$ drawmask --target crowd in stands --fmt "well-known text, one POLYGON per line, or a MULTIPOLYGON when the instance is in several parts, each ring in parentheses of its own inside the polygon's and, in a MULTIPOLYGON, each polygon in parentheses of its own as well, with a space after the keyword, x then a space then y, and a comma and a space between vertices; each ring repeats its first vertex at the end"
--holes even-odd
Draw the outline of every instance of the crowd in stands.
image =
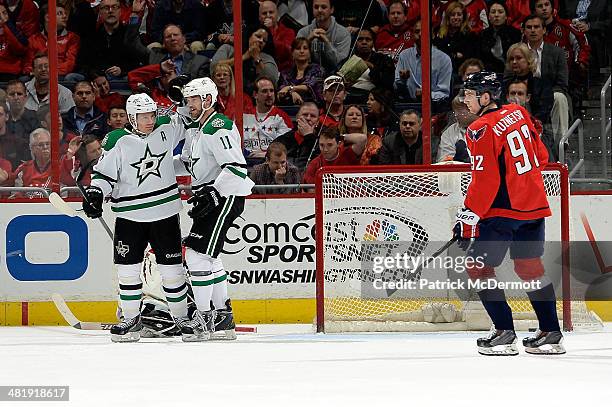
MULTIPOLYGON (((242 36, 243 100, 236 100, 233 0, 58 0, 56 8, 59 91, 61 185, 73 185, 79 162, 99 157, 101 142, 108 131, 128 125, 124 102, 130 93, 148 92, 158 104, 161 114, 173 114, 177 107, 168 96, 169 82, 181 75, 191 78, 210 76, 219 89, 217 109, 235 120, 237 102, 242 104, 244 153, 252 179, 259 185, 276 185, 267 193, 287 193, 305 190, 293 184, 312 184, 318 167, 344 165, 419 164, 423 162, 422 126, 431 126, 431 161, 470 161, 465 148, 465 129, 475 118, 456 96, 468 74, 484 70, 498 72, 504 81, 504 102, 520 103, 530 111, 554 160, 558 145, 584 95, 589 77, 609 64, 605 34, 610 29, 612 5, 609 0, 431 0, 431 81, 432 123, 423 123, 420 110, 422 95, 420 0, 242 0, 242 36)), ((50 163, 49 60, 48 47, 49 8, 46 0, 0 0, 0 186, 49 186, 50 163)))

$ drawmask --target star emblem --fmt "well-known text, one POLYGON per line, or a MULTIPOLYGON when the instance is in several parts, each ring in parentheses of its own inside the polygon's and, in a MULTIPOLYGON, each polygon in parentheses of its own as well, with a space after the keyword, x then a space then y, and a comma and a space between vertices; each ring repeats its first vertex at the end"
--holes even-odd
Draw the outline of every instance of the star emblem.
POLYGON ((194 168, 197 163, 200 159, 200 157, 190 157, 188 170, 191 175, 194 178, 198 178, 195 176, 194 169, 194 168))
POLYGON ((138 185, 145 181, 148 176, 153 175, 161 178, 161 174, 159 170, 161 163, 167 152, 157 155, 152 153, 148 145, 146 146, 145 155, 138 161, 129 165, 137 169, 138 185))

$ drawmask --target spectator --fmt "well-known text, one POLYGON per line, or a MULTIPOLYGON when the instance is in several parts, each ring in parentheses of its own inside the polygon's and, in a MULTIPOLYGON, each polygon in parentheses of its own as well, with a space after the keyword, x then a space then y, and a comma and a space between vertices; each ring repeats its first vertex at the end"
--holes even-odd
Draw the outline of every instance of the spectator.
POLYGON ((545 27, 543 19, 536 15, 531 15, 525 19, 523 32, 527 44, 536 57, 534 77, 539 77, 552 84, 554 100, 551 112, 551 118, 554 136, 556 144, 567 131, 569 127, 569 105, 567 96, 568 88, 568 68, 564 52, 561 48, 555 46, 544 42, 545 27))
MULTIPOLYGON (((505 8, 507 12, 508 24, 509 25, 516 29, 521 30, 524 19, 531 14, 530 4, 533 0, 526 1, 524 0, 505 0, 505 8)), ((494 1, 490 5, 496 2, 494 1)))
MULTIPOLYGON (((409 10, 403 0, 392 0, 388 7, 388 13, 389 23, 381 27, 376 37, 375 47, 378 52, 388 55, 397 63, 400 53, 405 49, 412 47, 414 42, 411 31, 411 28, 416 20, 412 22, 407 19, 409 10)), ((419 8, 413 6, 411 9, 417 10, 419 8)))
MULTIPOLYGON (((421 24, 419 20, 415 25, 413 32, 415 40, 414 47, 405 50, 400 54, 398 63, 395 70, 395 78, 394 87, 400 95, 406 95, 410 101, 419 101, 422 94, 422 87, 420 41, 421 24)), ((431 52, 431 94, 432 110, 437 111, 443 110, 447 107, 450 96, 452 69, 452 63, 450 57, 432 45, 431 52)))
MULTIPOLYGON (((219 63, 212 67, 212 78, 217 86, 218 92, 218 98, 219 110, 225 115, 233 121, 235 118, 235 85, 232 68, 229 64, 219 63)), ((252 109, 252 102, 250 97, 244 94, 243 103, 243 112, 252 109)))
POLYGON ((467 10, 460 1, 452 1, 447 7, 441 24, 433 40, 433 44, 441 51, 450 56, 453 63, 454 72, 456 72, 458 67, 462 64, 465 59, 472 57, 477 57, 477 47, 473 46, 477 43, 477 37, 470 31, 467 10))
POLYGON ((14 182, 12 167, 11 162, 5 159, 0 156, 0 187, 12 186, 14 182))
POLYGON ((302 27, 308 25, 309 21, 309 12, 306 0, 278 0, 278 15, 282 17, 285 13, 289 16, 302 26, 302 27))
MULTIPOLYGON (((245 38, 249 40, 244 42, 243 66, 244 86, 245 93, 252 93, 254 83, 256 78, 261 76, 265 76, 272 79, 276 83, 279 77, 278 67, 273 57, 274 49, 272 37, 267 28, 258 28, 245 38)), ((234 45, 224 44, 217 51, 213 57, 212 64, 224 63, 234 67, 234 45)))
POLYGON ((595 73, 599 74, 599 68, 605 66, 610 63, 606 58, 606 48, 610 39, 606 37, 609 33, 612 17, 612 3, 608 0, 593 0, 589 1, 581 0, 566 0, 561 3, 564 7, 560 14, 562 17, 570 19, 574 28, 587 35, 593 51, 591 67, 595 73))
MULTIPOLYGON (((77 134, 63 127, 63 121, 61 116, 58 112, 58 127, 60 140, 59 145, 59 153, 53 154, 59 157, 64 155, 68 149, 70 143, 73 139, 77 138, 77 134)), ((48 105, 44 105, 36 112, 40 127, 45 129, 51 133, 51 113, 48 105)))
MULTIPOLYGON (((28 136, 14 133, 8 125, 9 120, 9 111, 6 104, 0 104, 0 158, 7 160, 12 168, 15 168, 25 161, 29 159, 28 136)), ((8 174, 12 175, 12 171, 8 174)))
MULTIPOLYGON (((233 45, 233 34, 234 30, 233 23, 233 0, 205 0, 201 3, 204 5, 204 37, 207 43, 207 49, 213 50, 218 49, 221 45, 226 44, 233 45)), ((245 17, 245 10, 243 7, 242 14, 245 17)))
POLYGON ((167 59, 171 59, 176 68, 176 74, 180 75, 184 74, 193 79, 210 75, 210 59, 205 56, 196 54, 185 49, 187 40, 180 27, 173 24, 169 24, 163 30, 163 49, 155 48, 151 50, 148 60, 149 64, 158 64, 167 59))
POLYGON ((551 120, 551 113, 554 99, 552 85, 544 79, 533 76, 536 68, 535 55, 525 43, 518 43, 511 46, 508 52, 506 70, 505 81, 509 82, 515 79, 524 80, 528 86, 528 92, 531 96, 530 99, 531 113, 543 123, 548 124, 551 120))
MULTIPOLYGON (((29 139, 29 145, 32 159, 21 164, 15 171, 15 178, 14 185, 17 187, 50 187, 51 175, 50 169, 51 165, 51 141, 50 134, 46 129, 38 128, 31 133, 29 139)), ((31 198, 36 197, 42 197, 42 193, 27 193, 26 195, 31 198)))
POLYGON ((313 9, 314 19, 311 24, 298 31, 297 36, 308 38, 311 42, 313 60, 324 68, 327 74, 335 72, 340 63, 349 56, 351 39, 349 31, 344 27, 338 23, 332 15, 334 12, 334 5, 332 0, 313 0, 313 9))
POLYGON ((341 137, 337 128, 324 127, 320 133, 318 144, 321 154, 317 157, 313 159, 307 167, 303 179, 303 183, 308 184, 314 184, 317 170, 322 167, 355 165, 359 165, 360 157, 364 150, 367 139, 366 134, 345 134, 341 137))
POLYGON ((274 45, 275 54, 273 56, 281 72, 288 70, 292 67, 292 43, 296 37, 295 32, 282 23, 278 21, 278 12, 276 2, 267 0, 260 2, 259 10, 259 22, 271 32, 274 45))
POLYGON ((311 62, 310 42, 306 39, 301 37, 297 37, 293 41, 291 45, 293 65, 290 69, 281 73, 279 84, 280 89, 278 93, 279 100, 286 104, 300 105, 305 101, 312 101, 319 103, 322 99, 322 92, 323 72, 320 66, 311 62))
POLYGON ((40 32, 40 16, 37 4, 32 0, 7 0, 5 3, 10 20, 16 29, 20 36, 27 39, 40 32))
MULTIPOLYGON (((383 144, 378 154, 378 163, 385 165, 394 164, 411 165, 423 163, 423 155, 421 129, 422 121, 420 113, 414 110, 406 110, 400 116, 400 131, 389 135, 383 140, 383 144)), ((432 148, 432 156, 434 155, 432 148)))
POLYGON ((489 3, 489 14, 488 14, 490 25, 480 34, 480 56, 487 70, 500 73, 504 71, 505 61, 508 49, 513 44, 521 41, 521 31, 508 24, 508 11, 505 3, 501 0, 496 0, 489 3))
POLYGON ((75 178, 80 175, 80 171, 86 168, 86 173, 82 176, 81 185, 89 185, 91 180, 91 162, 97 160, 102 154, 102 150, 101 143, 98 136, 87 134, 82 137, 77 137, 65 154, 62 158, 60 164, 60 184, 66 186, 76 186, 75 178))
POLYGON ((321 125, 329 127, 338 127, 345 108, 344 103, 346 96, 346 91, 342 77, 335 75, 333 75, 326 78, 324 82, 324 89, 323 96, 325 103, 325 108, 321 112, 319 119, 321 125))
MULTIPOLYGON (((60 4, 56 5, 57 35, 57 54, 58 64, 57 69, 60 80, 73 81, 84 80, 83 76, 74 72, 75 70, 77 56, 80 46, 80 39, 78 35, 66 29, 68 15, 64 6, 60 4)), ((48 5, 40 7, 44 17, 44 28, 43 32, 38 32, 29 38, 28 48, 26 57, 24 61, 23 73, 28 74, 32 73, 32 62, 35 55, 40 54, 48 54, 48 49, 47 45, 48 39, 48 24, 49 20, 48 5)))
POLYGON ((269 144, 280 135, 284 134, 290 130, 292 126, 291 120, 286 113, 275 105, 275 90, 273 82, 270 78, 262 77, 255 81, 253 97, 255 101, 255 108, 244 113, 243 118, 244 135, 243 138, 245 154, 249 165, 258 164, 264 159, 269 144))
MULTIPOLYGON (((32 70, 33 78, 25 84, 27 96, 25 107, 36 112, 41 106, 49 103, 49 61, 46 54, 37 54, 32 61, 32 70)), ((59 108, 60 113, 64 113, 71 109, 74 105, 72 94, 69 89, 58 83, 59 108)))
POLYGON ((172 60, 168 59, 161 63, 144 66, 133 70, 128 73, 128 84, 134 93, 139 93, 143 92, 149 94, 158 105, 158 113, 165 115, 170 114, 176 110, 176 106, 168 96, 169 83, 177 77, 176 70, 176 66, 172 60))
MULTIPOLYGON (((468 25, 471 32, 475 33, 479 33, 485 29, 488 28, 489 24, 487 17, 487 9, 486 4, 484 0, 460 0, 461 4, 465 7, 465 9, 467 16, 468 25)), ((446 12, 448 12, 449 3, 447 7, 446 12)))
POLYGON ((565 51, 566 62, 568 66, 569 79, 568 80, 569 91, 573 90, 575 91, 570 93, 578 98, 582 96, 581 91, 584 87, 587 77, 591 48, 584 33, 573 27, 570 20, 562 19, 558 17, 557 12, 552 6, 551 0, 535 0, 535 14, 539 16, 544 20, 546 31, 544 38, 544 42, 559 47, 565 51))
POLYGON ((319 108, 312 102, 304 102, 300 107, 296 116, 296 124, 292 130, 276 138, 273 142, 281 142, 286 148, 289 163, 293 164, 303 173, 310 159, 317 156, 319 153, 316 132, 319 116, 319 108))
MULTIPOLYGON (((301 179, 300 171, 297 167, 287 161, 287 150, 283 143, 277 142, 272 142, 267 149, 265 156, 265 162, 255 166, 251 172, 250 177, 256 185, 277 185, 281 186, 285 184, 299 184, 301 179)), ((296 187, 290 188, 286 187, 281 187, 273 189, 264 189, 262 193, 276 194, 291 193, 296 193, 300 190, 296 187)))
MULTIPOLYGON (((180 27, 184 30, 184 46, 186 43, 194 54, 204 49, 204 45, 202 41, 204 34, 203 19, 204 8, 199 0, 157 0, 152 11, 153 17, 150 35, 152 41, 159 43, 166 40, 166 33, 165 32, 169 25, 180 27)), ((154 48, 152 43, 149 48, 154 48)))
POLYGON ((27 146, 29 135, 34 129, 40 126, 35 111, 26 108, 27 96, 26 86, 18 80, 13 80, 8 82, 7 89, 7 100, 10 112, 8 119, 7 126, 9 133, 14 134, 18 137, 24 139, 27 146))
POLYGON ((355 54, 363 60, 368 68, 354 84, 349 89, 349 98, 355 99, 355 101, 362 103, 366 100, 368 92, 377 87, 385 88, 391 90, 393 87, 393 80, 395 67, 392 59, 387 55, 376 52, 373 50, 375 35, 370 29, 363 29, 358 33, 355 50, 355 54))
MULTIPOLYGON (((462 148, 467 149, 465 137, 467 127, 477 118, 477 116, 469 112, 468 108, 459 97, 455 97, 452 102, 452 108, 456 121, 449 126, 443 131, 437 153, 438 162, 451 161, 463 161, 456 158, 457 149, 457 142, 462 148)), ((462 151, 460 147, 459 151, 462 151)))
POLYGON ((108 128, 109 126, 109 131, 126 128, 125 127, 128 121, 127 113, 125 107, 125 103, 120 105, 113 105, 109 107, 107 122, 108 128))
POLYGON ((474 73, 484 71, 484 66, 483 62, 479 59, 473 58, 469 58, 464 61, 461 65, 458 70, 458 78, 453 87, 453 96, 457 95, 463 87, 463 83, 464 83, 468 76, 474 73))
POLYGON ((62 120, 66 129, 80 136, 87 134, 91 134, 96 135, 101 141, 108 131, 106 115, 94 106, 95 96, 93 86, 89 81, 80 81, 75 84, 73 94, 75 106, 63 115, 62 120))
POLYGON ((380 88, 375 88, 369 93, 366 105, 367 107, 367 125, 370 133, 378 134, 380 137, 384 138, 392 129, 392 127, 396 127, 393 116, 397 114, 392 110, 393 100, 393 93, 388 90, 380 88))
POLYGON ((110 107, 111 106, 121 105, 125 107, 126 97, 117 92, 110 92, 110 85, 104 73, 100 72, 94 76, 92 83, 94 88, 95 100, 94 105, 101 111, 108 114, 110 107))
POLYGON ((17 30, 9 19, 9 17, 6 6, 0 3, 0 80, 5 81, 15 79, 20 75, 22 68, 22 59, 27 49, 23 42, 25 40, 16 35, 17 30))
POLYGON ((382 139, 377 133, 369 132, 365 118, 365 113, 362 108, 357 105, 350 105, 345 109, 339 128, 340 134, 364 134, 367 139, 365 147, 360 159, 360 164, 365 165, 376 164, 376 155, 382 145, 382 139))
POLYGON ((120 20, 121 9, 119 0, 101 0, 99 8, 99 17, 103 23, 93 33, 82 39, 80 58, 81 69, 88 75, 92 72, 103 71, 111 81, 125 77, 129 71, 137 67, 147 60, 149 51, 141 42, 139 36, 140 19, 139 14, 144 10, 145 4, 144 0, 137 0, 133 2, 130 24, 124 25, 120 20))
POLYGON ((334 2, 334 9, 333 13, 338 23, 345 27, 354 38, 358 33, 361 26, 368 29, 372 29, 376 31, 384 24, 383 19, 382 9, 374 3, 370 6, 370 0, 343 0, 334 2))

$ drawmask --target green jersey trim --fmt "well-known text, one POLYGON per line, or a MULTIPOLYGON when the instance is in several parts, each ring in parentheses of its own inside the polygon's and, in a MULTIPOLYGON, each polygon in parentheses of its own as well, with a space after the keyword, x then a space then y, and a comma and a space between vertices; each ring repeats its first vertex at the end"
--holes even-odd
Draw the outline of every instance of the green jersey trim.
POLYGON ((180 194, 178 192, 177 194, 171 195, 167 197, 154 201, 138 204, 131 205, 120 207, 113 207, 111 208, 113 212, 123 212, 137 210, 144 209, 161 205, 172 201, 180 198, 180 194))
POLYGON ((227 166, 226 168, 235 175, 243 179, 246 179, 247 175, 247 174, 242 172, 235 168, 230 166, 227 166))
POLYGON ((228 130, 232 130, 233 122, 228 118, 222 114, 216 113, 211 117, 203 127, 201 131, 207 135, 213 135, 219 130, 223 129, 228 130))
POLYGON ((130 134, 127 130, 123 129, 116 129, 106 134, 101 144, 105 151, 110 151, 116 144, 120 138, 128 134, 130 134))
POLYGON ((158 116, 155 124, 154 129, 156 129, 161 126, 166 124, 170 124, 171 122, 171 118, 167 116, 158 116))

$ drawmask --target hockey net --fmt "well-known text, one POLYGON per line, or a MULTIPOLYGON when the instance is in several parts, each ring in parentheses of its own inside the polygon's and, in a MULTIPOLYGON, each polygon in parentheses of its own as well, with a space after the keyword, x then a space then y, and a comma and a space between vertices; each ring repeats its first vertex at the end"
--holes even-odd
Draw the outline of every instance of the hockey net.
MULTIPOLYGON (((452 228, 457 210, 461 208, 470 180, 469 166, 464 164, 409 167, 330 167, 320 171, 316 186, 317 294, 317 331, 325 332, 488 330, 491 324, 474 291, 446 289, 419 288, 419 282, 424 279, 444 281, 449 270, 444 266, 437 270, 428 269, 415 274, 407 274, 406 270, 393 270, 393 278, 415 281, 411 290, 372 290, 373 281, 377 276, 372 270, 375 255, 405 253, 411 256, 430 256, 452 238, 452 228)), ((543 179, 553 216, 546 219, 546 244, 544 264, 556 263, 558 277, 556 286, 558 315, 566 331, 575 328, 596 329, 600 324, 595 315, 588 311, 583 301, 572 301, 570 296, 569 255, 570 226, 569 221, 569 182, 566 168, 552 163, 543 172, 543 179)), ((535 315, 524 290, 505 290, 518 330, 537 328, 535 315)), ((502 265, 496 269, 497 279, 514 272, 508 254, 502 265)))

